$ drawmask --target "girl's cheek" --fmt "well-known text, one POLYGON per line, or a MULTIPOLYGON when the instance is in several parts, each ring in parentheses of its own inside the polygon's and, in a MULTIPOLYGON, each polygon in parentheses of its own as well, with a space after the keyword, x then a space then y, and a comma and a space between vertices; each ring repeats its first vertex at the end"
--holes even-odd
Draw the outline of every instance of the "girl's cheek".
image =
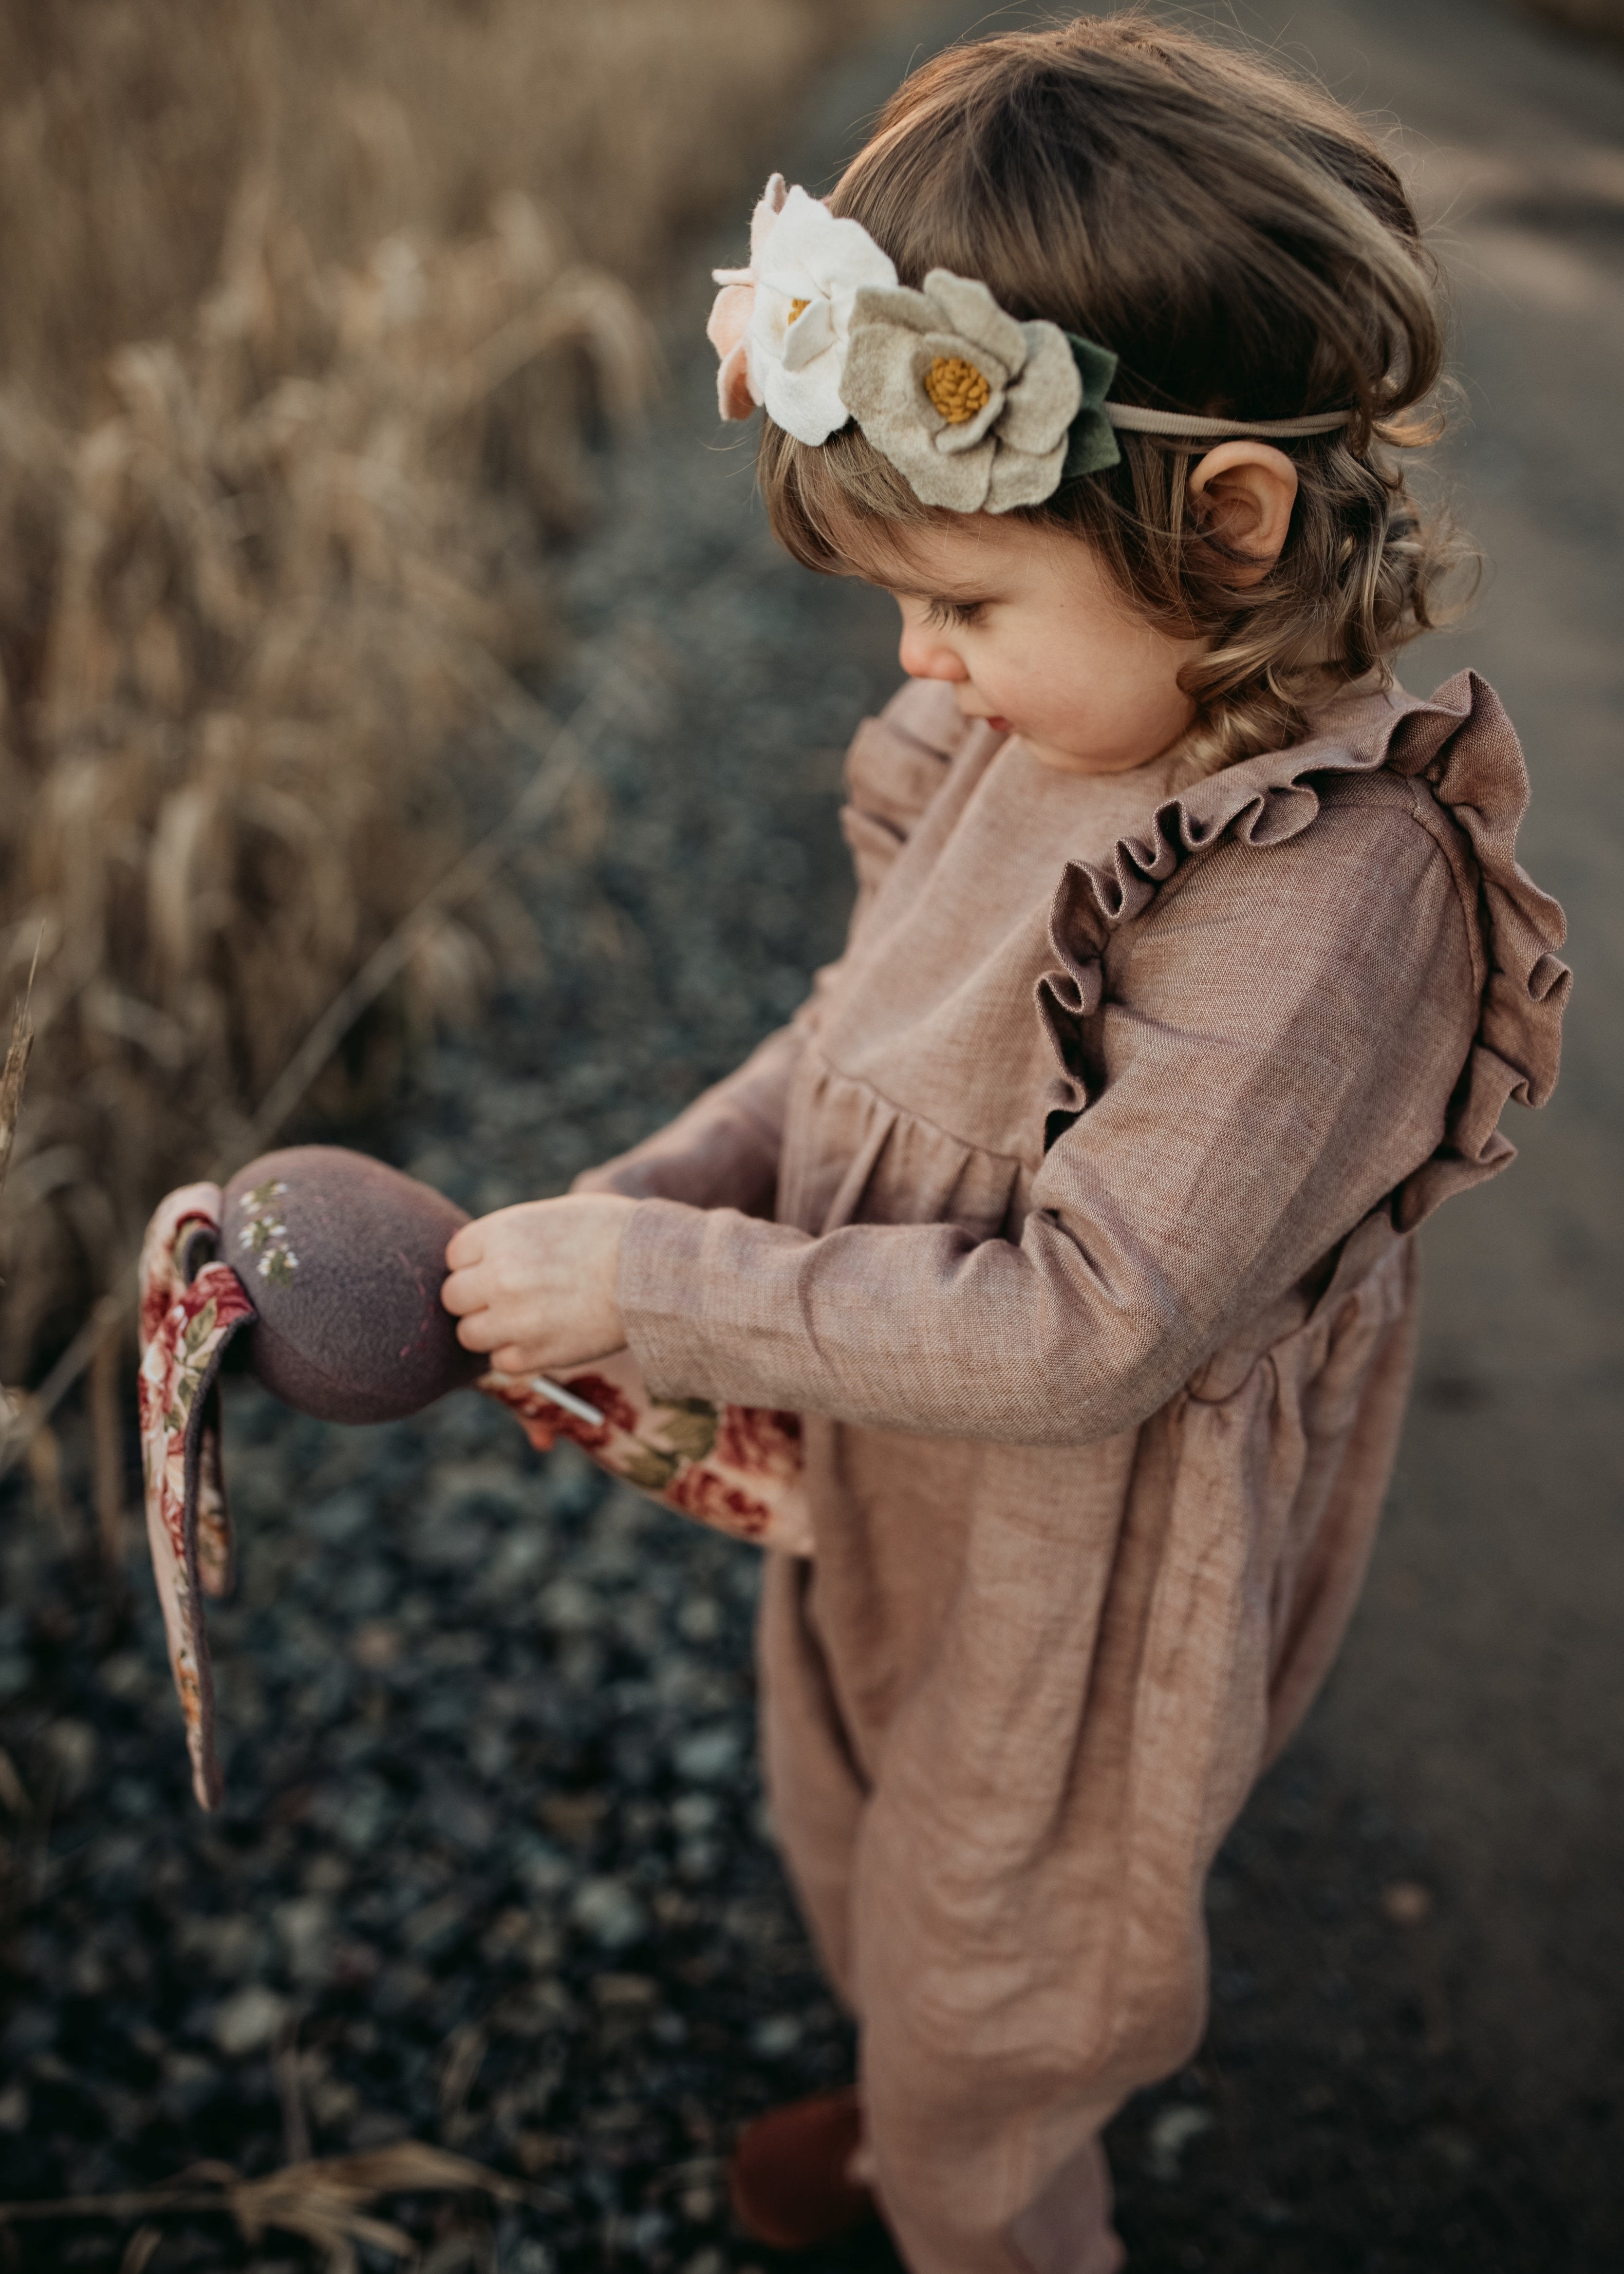
POLYGON ((1064 645, 1046 649, 1035 644, 1017 662, 1011 663, 998 675, 997 687, 1034 716, 1061 716, 1074 710, 1079 697, 1098 674, 1079 667, 1079 658, 1064 645))
POLYGON ((1045 676, 1040 651, 1026 641, 1019 644, 983 640, 966 658, 975 686, 989 701, 1000 696, 1013 697, 1018 691, 1029 695, 1040 690, 1045 676))

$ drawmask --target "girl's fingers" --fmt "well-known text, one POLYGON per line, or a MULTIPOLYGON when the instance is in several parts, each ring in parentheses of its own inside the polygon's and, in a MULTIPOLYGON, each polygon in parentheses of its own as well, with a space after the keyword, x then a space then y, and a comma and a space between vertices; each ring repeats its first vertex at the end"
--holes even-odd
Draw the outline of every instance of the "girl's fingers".
POLYGON ((477 1352, 488 1352, 494 1347, 503 1331, 496 1323, 489 1311, 482 1309, 461 1320, 456 1329, 457 1339, 463 1347, 477 1352))
POLYGON ((446 1252, 446 1261, 448 1269, 454 1273, 477 1265, 483 1260, 485 1243, 479 1223, 472 1222, 462 1227, 449 1240, 446 1252))
POLYGON ((544 1354, 537 1350, 513 1344, 500 1346, 491 1353, 491 1362, 493 1371, 508 1374, 526 1375, 545 1370, 544 1354))
POLYGON ((454 1272, 443 1284, 440 1294, 441 1305, 454 1315, 461 1316, 485 1307, 488 1300, 478 1276, 472 1269, 465 1269, 454 1272))

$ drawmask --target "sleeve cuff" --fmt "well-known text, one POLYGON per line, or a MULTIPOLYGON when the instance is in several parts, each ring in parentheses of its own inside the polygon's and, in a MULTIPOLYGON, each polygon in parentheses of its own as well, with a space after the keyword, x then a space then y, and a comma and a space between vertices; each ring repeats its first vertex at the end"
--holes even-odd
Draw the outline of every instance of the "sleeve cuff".
POLYGON ((793 1291, 801 1253, 813 1244, 806 1232, 748 1216, 733 1208, 703 1209, 658 1196, 641 1201, 628 1222, 620 1252, 617 1298, 628 1344, 650 1390, 658 1396, 773 1406, 805 1403, 820 1381, 816 1349, 793 1291))
POLYGON ((628 1344, 650 1392, 660 1397, 714 1396, 714 1390, 695 1379, 694 1368, 702 1359, 699 1327, 703 1310, 703 1257, 707 1211, 664 1198, 642 1199, 627 1224, 620 1251, 616 1296, 628 1344))

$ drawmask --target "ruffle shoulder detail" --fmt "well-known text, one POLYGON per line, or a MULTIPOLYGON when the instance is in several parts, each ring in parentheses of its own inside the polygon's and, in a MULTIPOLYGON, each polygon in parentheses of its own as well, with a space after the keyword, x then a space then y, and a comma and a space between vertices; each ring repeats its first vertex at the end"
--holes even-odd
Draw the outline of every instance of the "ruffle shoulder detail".
POLYGON ((1567 936, 1561 907, 1536 885, 1515 858, 1516 836, 1529 802, 1529 779, 1519 740, 1493 689, 1468 670, 1448 680, 1427 700, 1398 695, 1348 701, 1322 715, 1321 732, 1286 750, 1261 755, 1201 779, 1161 801, 1140 828, 1119 839, 1105 863, 1069 862, 1051 909, 1050 938, 1058 963, 1037 981, 1038 1007, 1065 1072, 1051 1103, 1068 1119, 1088 1102, 1077 1078, 1076 1030, 1101 1006, 1103 955, 1111 933, 1142 915, 1161 889, 1186 862, 1226 840, 1263 850, 1297 837, 1316 819, 1326 778, 1386 769, 1424 784, 1465 838, 1476 869, 1481 947, 1486 968, 1474 1043, 1450 1103, 1443 1145, 1398 1191, 1393 1220, 1408 1231, 1451 1192, 1498 1172, 1515 1154, 1498 1123, 1507 1101, 1541 1107, 1554 1088, 1571 973, 1557 954, 1567 936))

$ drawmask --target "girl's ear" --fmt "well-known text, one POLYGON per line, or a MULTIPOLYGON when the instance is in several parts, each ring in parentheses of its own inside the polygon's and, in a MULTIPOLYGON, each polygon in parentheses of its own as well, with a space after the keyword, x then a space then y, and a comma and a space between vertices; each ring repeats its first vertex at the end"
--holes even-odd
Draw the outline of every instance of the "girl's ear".
POLYGON ((1279 556, 1286 540, 1298 485, 1297 468, 1289 456, 1259 440, 1243 439, 1223 442, 1203 457, 1190 474, 1186 493, 1199 526, 1231 553, 1247 556, 1233 564, 1232 577, 1238 584, 1259 582, 1279 556))

